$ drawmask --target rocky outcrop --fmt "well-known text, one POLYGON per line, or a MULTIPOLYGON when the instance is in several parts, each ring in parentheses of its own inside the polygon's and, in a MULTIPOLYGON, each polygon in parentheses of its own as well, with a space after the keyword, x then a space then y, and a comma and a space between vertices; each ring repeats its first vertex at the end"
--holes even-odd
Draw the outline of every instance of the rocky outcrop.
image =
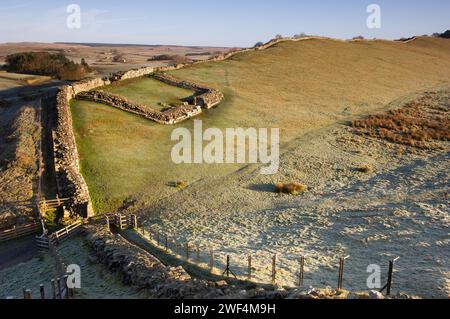
POLYGON ((200 107, 195 105, 181 105, 168 108, 161 112, 153 110, 148 107, 129 100, 117 95, 102 91, 91 91, 79 93, 76 97, 77 99, 82 100, 92 101, 115 107, 128 112, 132 113, 161 124, 168 125, 172 125, 183 121, 199 114, 202 112, 200 107))

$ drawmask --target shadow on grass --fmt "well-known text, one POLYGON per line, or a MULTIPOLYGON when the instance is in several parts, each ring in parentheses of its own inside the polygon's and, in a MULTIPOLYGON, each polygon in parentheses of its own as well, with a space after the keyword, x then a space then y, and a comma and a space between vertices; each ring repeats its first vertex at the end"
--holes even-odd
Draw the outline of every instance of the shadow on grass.
POLYGON ((274 185, 272 184, 253 184, 249 186, 249 189, 255 191, 269 193, 276 193, 276 189, 274 185))

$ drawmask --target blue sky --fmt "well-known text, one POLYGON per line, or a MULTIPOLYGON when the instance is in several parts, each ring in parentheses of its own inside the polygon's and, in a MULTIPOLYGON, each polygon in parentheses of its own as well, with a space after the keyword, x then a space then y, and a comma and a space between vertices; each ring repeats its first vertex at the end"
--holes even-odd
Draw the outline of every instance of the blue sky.
POLYGON ((282 0, 220 0, 173 0, 123 1, 73 0, 69 1, 43 0, 39 1, 23 0, 0 0, 0 42, 96 42, 119 43, 198 45, 225 46, 250 46, 259 41, 265 41, 277 34, 291 35, 302 32, 339 38, 350 38, 356 35, 389 39, 440 32, 450 29, 450 0, 430 0, 426 1, 410 0, 324 0, 320 1, 282 0), (80 30, 66 28, 67 6, 73 3, 80 5, 82 12, 82 22, 80 30), (366 25, 368 14, 365 9, 373 2, 381 7, 382 29, 369 29, 366 25))

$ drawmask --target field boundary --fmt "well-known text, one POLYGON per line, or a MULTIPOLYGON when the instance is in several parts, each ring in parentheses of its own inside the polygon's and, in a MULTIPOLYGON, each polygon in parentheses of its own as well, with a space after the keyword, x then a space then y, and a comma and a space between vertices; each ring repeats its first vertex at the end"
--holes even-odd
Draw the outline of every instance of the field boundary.
POLYGON ((0 243, 5 242, 11 240, 17 239, 31 235, 39 232, 42 230, 42 226, 40 222, 37 222, 33 223, 20 226, 13 226, 13 228, 6 230, 0 232, 0 243))
MULTIPOLYGON (((218 281, 223 279, 236 281, 253 285, 260 285, 264 286, 277 285, 278 276, 281 269, 282 261, 279 254, 275 254, 270 258, 266 260, 266 265, 258 269, 254 262, 257 255, 251 254, 244 256, 238 256, 227 253, 225 262, 217 260, 217 250, 207 247, 192 244, 188 242, 182 243, 171 239, 161 231, 147 230, 144 226, 140 227, 138 215, 104 214, 103 223, 107 230, 112 231, 111 226, 128 242, 148 252, 166 266, 182 266, 190 275, 201 279, 218 281), (247 259, 247 267, 237 266, 235 262, 238 259, 247 259), (263 271, 266 275, 266 279, 257 279, 254 273, 263 271)), ((305 280, 305 274, 307 275, 307 256, 298 256, 297 269, 290 269, 291 273, 294 274, 295 280, 290 287, 306 287, 305 280)), ((345 261, 352 256, 341 256, 336 267, 336 291, 344 290, 345 261)), ((387 283, 380 289, 380 293, 386 291, 386 296, 390 296, 393 282, 394 264, 400 257, 389 261, 387 283)), ((102 222, 100 216, 96 222, 102 222)), ((226 246, 220 251, 227 251, 226 246)), ((311 276, 307 276, 309 280, 311 276)))

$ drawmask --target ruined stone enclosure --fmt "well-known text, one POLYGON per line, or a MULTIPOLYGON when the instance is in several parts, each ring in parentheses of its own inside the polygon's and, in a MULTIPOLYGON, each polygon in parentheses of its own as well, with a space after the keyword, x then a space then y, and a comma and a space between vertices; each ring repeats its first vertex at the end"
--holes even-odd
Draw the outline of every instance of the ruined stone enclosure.
POLYGON ((151 75, 152 78, 165 84, 187 90, 193 93, 190 96, 186 97, 175 103, 167 104, 160 102, 164 108, 158 112, 155 107, 134 101, 119 94, 114 94, 105 90, 93 90, 77 94, 75 99, 90 101, 100 103, 118 108, 125 111, 141 116, 160 124, 171 125, 175 124, 202 113, 202 109, 209 109, 219 104, 222 100, 224 96, 220 91, 193 83, 180 80, 166 74, 156 73, 151 75))
POLYGON ((176 124, 202 113, 202 109, 209 109, 219 104, 224 98, 223 93, 215 89, 189 82, 180 80, 160 72, 179 68, 180 67, 147 68, 114 74, 110 79, 96 79, 84 81, 62 87, 56 97, 57 123, 52 135, 54 148, 55 167, 57 184, 59 194, 65 198, 73 198, 71 209, 85 217, 92 217, 94 213, 87 185, 80 171, 79 158, 74 134, 72 129, 73 125, 70 109, 70 101, 74 99, 92 101, 111 106, 142 117, 160 124, 169 125, 176 124), (150 106, 141 104, 121 96, 97 89, 107 86, 112 83, 147 76, 151 76, 155 79, 168 85, 192 91, 192 95, 185 97, 177 104, 171 104, 160 111, 154 110, 150 106))

